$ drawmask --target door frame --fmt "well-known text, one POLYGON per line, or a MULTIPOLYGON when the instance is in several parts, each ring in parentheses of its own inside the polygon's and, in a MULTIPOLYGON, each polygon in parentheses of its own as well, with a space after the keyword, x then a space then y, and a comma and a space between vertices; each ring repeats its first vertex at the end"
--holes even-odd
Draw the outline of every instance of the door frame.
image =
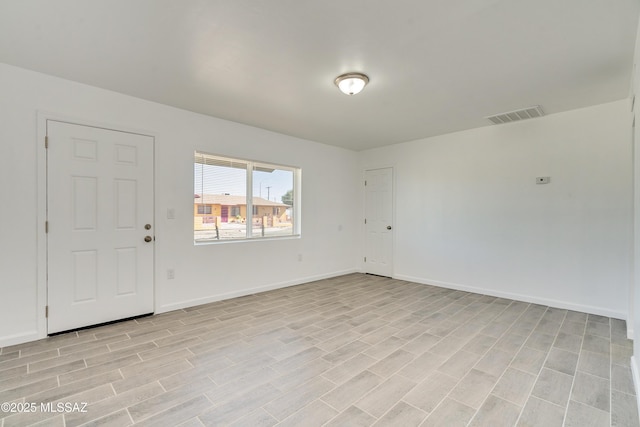
POLYGON ((391 276, 393 279, 395 276, 396 243, 397 239, 395 238, 397 229, 396 225, 397 221, 396 201, 397 195, 397 178, 396 180, 397 169, 395 164, 386 164, 377 164, 365 165, 362 170, 361 177, 360 187, 362 190, 362 196, 361 200, 362 206, 362 219, 360 220, 361 228, 361 253, 362 251, 359 261, 360 266, 360 271, 367 274, 366 264, 364 261, 364 257, 367 252, 367 245, 366 226, 364 223, 364 219, 366 216, 366 189, 364 183, 366 179, 366 172, 379 169, 391 169, 392 183, 392 207, 391 207, 393 219, 392 220, 392 225, 394 232, 391 236, 392 241, 391 276))
MULTIPOLYGON (((151 137, 153 141, 153 169, 152 173, 153 191, 153 204, 152 208, 154 225, 156 230, 155 234, 158 235, 157 210, 155 193, 156 181, 156 133, 137 128, 71 116, 53 112, 38 110, 37 115, 36 148, 37 166, 36 174, 37 186, 37 219, 36 228, 37 250, 37 260, 36 303, 37 313, 36 330, 32 333, 33 340, 47 338, 48 332, 46 310, 48 300, 47 295, 47 236, 44 223, 47 219, 47 154, 45 146, 45 138, 47 134, 47 121, 52 120, 77 125, 86 126, 147 136, 151 137)), ((154 246, 153 263, 153 305, 154 313, 157 309, 156 288, 156 267, 157 251, 154 246)))

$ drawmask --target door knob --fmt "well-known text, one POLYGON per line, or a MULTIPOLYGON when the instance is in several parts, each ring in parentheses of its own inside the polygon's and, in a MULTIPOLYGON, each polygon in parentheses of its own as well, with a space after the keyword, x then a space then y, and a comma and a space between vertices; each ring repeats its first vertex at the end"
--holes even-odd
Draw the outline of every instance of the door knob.
POLYGON ((147 230, 151 229, 151 224, 147 224, 143 227, 147 230))
POLYGON ((391 230, 392 229, 392 225, 391 227, 390 225, 386 227, 388 229, 386 230, 391 230))
POLYGON ((150 236, 145 236, 144 241, 146 242, 150 242, 154 239, 150 236))

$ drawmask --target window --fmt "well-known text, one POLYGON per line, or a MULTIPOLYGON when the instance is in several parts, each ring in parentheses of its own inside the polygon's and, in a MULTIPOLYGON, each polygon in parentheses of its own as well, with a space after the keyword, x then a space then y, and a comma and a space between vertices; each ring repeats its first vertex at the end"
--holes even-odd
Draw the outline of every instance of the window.
POLYGON ((293 236, 300 235, 299 211, 300 189, 301 169, 293 167, 222 157, 196 151, 194 159, 194 202, 196 206, 194 218, 194 239, 196 243, 293 236), (211 215, 203 218, 197 215, 211 215))
POLYGON ((199 204, 201 205, 197 205, 197 213, 201 215, 206 214, 210 214, 212 213, 211 209, 211 205, 203 205, 199 204))

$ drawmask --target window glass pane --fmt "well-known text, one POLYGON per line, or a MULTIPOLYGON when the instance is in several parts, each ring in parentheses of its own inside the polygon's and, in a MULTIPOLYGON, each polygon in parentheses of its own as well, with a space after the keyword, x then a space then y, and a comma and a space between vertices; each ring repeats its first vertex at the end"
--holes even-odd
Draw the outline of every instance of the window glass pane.
POLYGON ((201 214, 206 214, 211 215, 212 211, 212 206, 210 205, 206 205, 198 204, 197 207, 198 212, 197 213, 203 215, 201 214))
POLYGON ((194 241, 199 242, 238 239, 246 239, 246 175, 247 163, 222 159, 196 152, 194 167, 194 207, 194 241))
POLYGON ((252 224, 252 237, 257 238, 263 237, 290 236, 294 234, 293 202, 294 182, 294 171, 271 165, 254 164, 253 171, 253 204, 254 216, 252 224))
POLYGON ((301 169, 227 158, 196 152, 194 160, 194 240, 198 243, 245 239, 249 237, 257 239, 264 238, 299 235, 300 229, 295 212, 300 207, 293 204, 299 199, 297 186, 300 178, 301 169))

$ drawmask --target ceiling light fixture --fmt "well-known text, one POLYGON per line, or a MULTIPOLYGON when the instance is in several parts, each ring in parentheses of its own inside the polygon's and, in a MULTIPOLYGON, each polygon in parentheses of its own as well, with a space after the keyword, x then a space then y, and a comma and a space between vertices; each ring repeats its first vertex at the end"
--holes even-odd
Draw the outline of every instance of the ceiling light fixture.
POLYGON ((351 73, 346 73, 339 76, 333 81, 342 93, 349 95, 353 95, 357 94, 363 90, 366 85, 369 81, 369 78, 365 74, 353 72, 351 73))

